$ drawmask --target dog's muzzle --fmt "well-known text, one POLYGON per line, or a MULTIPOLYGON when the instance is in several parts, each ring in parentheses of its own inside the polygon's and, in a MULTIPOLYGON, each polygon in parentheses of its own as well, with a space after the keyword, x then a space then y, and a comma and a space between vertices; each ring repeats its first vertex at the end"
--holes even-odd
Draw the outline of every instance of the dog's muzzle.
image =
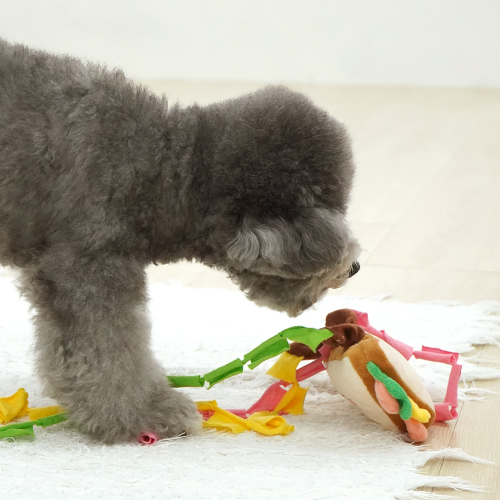
POLYGON ((359 262, 355 261, 352 265, 349 272, 349 278, 350 278, 356 274, 360 269, 360 265, 359 262))

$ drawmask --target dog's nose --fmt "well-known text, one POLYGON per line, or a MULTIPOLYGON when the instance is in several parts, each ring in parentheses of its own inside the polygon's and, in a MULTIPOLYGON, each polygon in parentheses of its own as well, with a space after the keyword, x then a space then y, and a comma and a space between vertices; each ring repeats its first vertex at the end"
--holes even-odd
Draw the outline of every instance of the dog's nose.
POLYGON ((350 278, 356 274, 360 269, 360 265, 359 262, 355 261, 350 268, 349 277, 350 278))

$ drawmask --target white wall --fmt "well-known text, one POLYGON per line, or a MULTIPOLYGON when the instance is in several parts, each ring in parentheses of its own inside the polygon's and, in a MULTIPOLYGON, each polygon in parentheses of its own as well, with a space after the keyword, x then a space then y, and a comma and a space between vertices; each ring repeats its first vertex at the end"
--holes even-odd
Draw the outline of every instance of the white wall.
POLYGON ((500 87, 500 0, 192 0, 28 0, 0 0, 0 36, 57 52, 66 52, 122 67, 133 77, 152 79, 191 79, 314 82, 326 83, 500 87))

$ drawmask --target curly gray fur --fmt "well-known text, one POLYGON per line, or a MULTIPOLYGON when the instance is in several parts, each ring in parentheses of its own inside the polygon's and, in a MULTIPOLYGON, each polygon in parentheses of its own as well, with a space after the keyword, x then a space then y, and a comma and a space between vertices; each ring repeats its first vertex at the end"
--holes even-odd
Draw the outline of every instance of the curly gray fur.
POLYGON ((193 402, 170 386, 150 349, 144 267, 151 263, 169 263, 188 258, 226 271, 248 296, 257 303, 296 315, 311 305, 329 288, 343 285, 360 248, 348 229, 345 216, 354 170, 349 140, 343 127, 303 95, 278 86, 267 87, 255 93, 209 106, 169 107, 166 100, 127 79, 122 72, 0 41, 0 264, 20 267, 22 291, 35 308, 37 366, 49 394, 69 411, 72 419, 82 431, 106 443, 131 440, 144 430, 168 437, 195 430, 200 424, 193 402))

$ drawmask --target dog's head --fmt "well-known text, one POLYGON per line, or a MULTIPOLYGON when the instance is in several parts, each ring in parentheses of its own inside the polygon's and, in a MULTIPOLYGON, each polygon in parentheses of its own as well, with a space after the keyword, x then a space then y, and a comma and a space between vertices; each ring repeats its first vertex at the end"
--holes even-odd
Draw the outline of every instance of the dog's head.
POLYGON ((316 302, 328 289, 342 286, 359 267, 356 262, 360 250, 348 227, 345 217, 354 171, 350 142, 344 127, 305 96, 283 87, 267 87, 258 92, 206 108, 204 160, 209 167, 208 195, 213 247, 218 255, 217 262, 212 261, 213 265, 225 269, 249 298, 259 304, 296 316, 316 302))
POLYGON ((340 213, 333 210, 313 208, 306 210, 292 222, 281 219, 271 219, 260 222, 249 219, 245 220, 237 236, 227 247, 228 270, 232 278, 247 295, 253 301, 260 305, 287 312, 291 316, 296 316, 312 305, 330 289, 343 286, 351 276, 359 270, 359 265, 356 260, 360 252, 358 243, 352 236, 344 218, 340 213))

